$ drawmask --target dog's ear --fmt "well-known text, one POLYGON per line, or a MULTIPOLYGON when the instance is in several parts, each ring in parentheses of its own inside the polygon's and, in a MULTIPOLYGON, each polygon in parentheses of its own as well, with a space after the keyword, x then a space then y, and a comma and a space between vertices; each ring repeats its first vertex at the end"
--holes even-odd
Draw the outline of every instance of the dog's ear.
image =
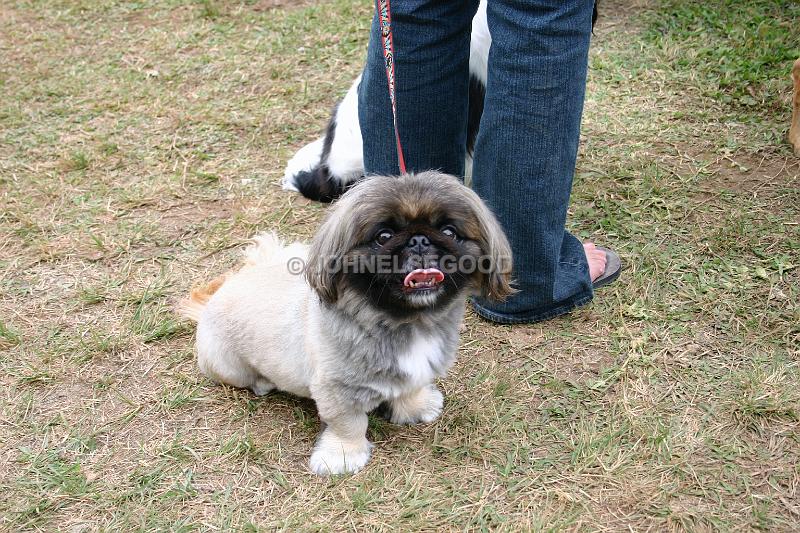
POLYGON ((484 254, 480 270, 481 274, 481 290, 482 296, 498 301, 502 301, 518 291, 511 286, 511 279, 513 264, 512 250, 504 231, 494 215, 479 197, 471 189, 464 187, 466 196, 479 225, 480 236, 478 242, 484 254))
POLYGON ((343 257, 353 245, 355 223, 351 218, 356 217, 354 212, 358 199, 356 194, 347 194, 332 204, 326 217, 311 243, 305 271, 305 275, 309 285, 313 288, 323 301, 330 303, 336 302, 339 296, 338 288, 341 276, 341 268, 343 257))

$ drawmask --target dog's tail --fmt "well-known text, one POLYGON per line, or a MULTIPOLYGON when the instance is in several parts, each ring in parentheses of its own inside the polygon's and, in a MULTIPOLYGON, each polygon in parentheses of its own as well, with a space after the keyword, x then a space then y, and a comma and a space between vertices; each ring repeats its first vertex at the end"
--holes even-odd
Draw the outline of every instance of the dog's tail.
MULTIPOLYGON (((258 265, 263 266, 278 266, 285 268, 296 262, 298 258, 302 260, 307 256, 307 245, 296 243, 286 246, 280 238, 273 232, 266 232, 253 237, 253 244, 244 251, 244 265, 240 268, 246 268, 258 265)), ((234 272, 228 272, 217 277, 207 283, 195 286, 191 290, 189 296, 179 303, 176 310, 179 315, 197 322, 203 310, 211 298, 234 272)))
POLYGON ((223 284, 227 280, 227 275, 222 275, 205 284, 196 286, 191 289, 189 297, 180 302, 177 310, 180 315, 196 322, 198 321, 202 312, 209 300, 213 295, 223 284))

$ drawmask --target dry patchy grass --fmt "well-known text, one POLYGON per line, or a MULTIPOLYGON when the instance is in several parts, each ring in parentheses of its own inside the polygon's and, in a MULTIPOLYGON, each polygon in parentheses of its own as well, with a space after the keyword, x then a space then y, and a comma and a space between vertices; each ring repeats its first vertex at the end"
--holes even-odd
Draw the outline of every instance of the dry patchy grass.
POLYGON ((378 445, 370 466, 356 476, 320 480, 305 471, 309 450, 319 428, 312 403, 277 393, 264 398, 210 383, 194 369, 191 327, 174 316, 170 306, 195 281, 233 265, 240 245, 257 230, 275 229, 286 237, 310 237, 325 208, 279 190, 281 168, 294 149, 313 138, 361 65, 371 8, 364 0, 325 0, 321 3, 181 1, 139 2, 33 1, 4 2, 0 7, 0 203, 0 489, 0 527, 10 530, 376 529, 625 530, 794 529, 800 520, 800 434, 798 349, 798 162, 781 142, 788 123, 789 55, 800 55, 790 27, 800 14, 794 2, 752 2, 743 12, 732 3, 605 2, 593 46, 584 135, 570 223, 574 231, 619 249, 629 267, 621 280, 573 315, 535 326, 498 327, 468 316, 458 365, 441 385, 448 396, 443 416, 434 424, 404 429, 372 418, 369 432, 378 445))

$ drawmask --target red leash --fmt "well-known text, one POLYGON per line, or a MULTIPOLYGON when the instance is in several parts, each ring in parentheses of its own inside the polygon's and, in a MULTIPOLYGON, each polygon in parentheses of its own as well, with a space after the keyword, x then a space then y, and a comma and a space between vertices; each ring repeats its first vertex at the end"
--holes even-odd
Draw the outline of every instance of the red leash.
POLYGON ((392 109, 394 130, 396 140, 398 161, 399 169, 403 175, 407 172, 399 134, 397 116, 395 87, 396 85, 395 78, 394 59, 393 38, 391 28, 390 0, 376 0, 376 8, 378 11, 385 64, 389 93, 392 109))

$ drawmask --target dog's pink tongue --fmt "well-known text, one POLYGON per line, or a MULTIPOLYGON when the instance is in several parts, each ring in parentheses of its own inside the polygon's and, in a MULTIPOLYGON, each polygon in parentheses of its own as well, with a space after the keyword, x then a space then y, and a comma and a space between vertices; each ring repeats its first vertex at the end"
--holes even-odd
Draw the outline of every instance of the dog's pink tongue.
POLYGON ((404 287, 411 287, 416 284, 423 283, 437 284, 443 281, 445 276, 440 270, 433 268, 426 269, 416 269, 409 273, 407 275, 404 280, 404 287))

